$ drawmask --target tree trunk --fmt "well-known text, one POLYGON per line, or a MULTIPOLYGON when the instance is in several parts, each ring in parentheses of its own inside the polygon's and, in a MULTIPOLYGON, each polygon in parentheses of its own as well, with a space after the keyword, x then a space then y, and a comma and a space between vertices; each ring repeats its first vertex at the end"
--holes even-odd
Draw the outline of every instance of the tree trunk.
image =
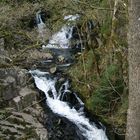
POLYGON ((128 37, 128 47, 129 53, 128 57, 129 65, 129 105, 127 117, 127 125, 126 140, 140 140, 140 0, 129 0, 129 18, 128 37))

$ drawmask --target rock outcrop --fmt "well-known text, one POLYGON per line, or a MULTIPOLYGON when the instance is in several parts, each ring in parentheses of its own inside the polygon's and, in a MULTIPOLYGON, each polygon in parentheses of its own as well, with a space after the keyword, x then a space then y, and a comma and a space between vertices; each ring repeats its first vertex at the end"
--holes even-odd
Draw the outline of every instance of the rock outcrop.
POLYGON ((47 140, 47 131, 41 123, 40 124, 42 111, 43 111, 38 102, 37 97, 38 92, 35 90, 33 85, 32 84, 32 79, 29 74, 27 70, 15 67, 13 68, 9 68, 5 69, 1 68, 0 71, 0 139, 5 140, 14 139, 22 139, 43 140, 47 140))

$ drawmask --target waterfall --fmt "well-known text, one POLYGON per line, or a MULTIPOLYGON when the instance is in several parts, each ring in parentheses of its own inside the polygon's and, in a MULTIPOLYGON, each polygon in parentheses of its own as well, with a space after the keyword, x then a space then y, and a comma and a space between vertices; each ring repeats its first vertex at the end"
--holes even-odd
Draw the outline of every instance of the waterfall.
POLYGON ((44 44, 45 42, 45 40, 46 36, 45 38, 46 34, 46 25, 45 24, 42 20, 41 15, 41 11, 38 11, 36 14, 36 20, 39 34, 39 38, 44 44))
POLYGON ((37 70, 32 70, 34 71, 30 71, 30 72, 34 78, 37 88, 44 92, 46 96, 46 102, 47 104, 53 112, 59 115, 68 119, 72 122, 77 126, 84 137, 88 140, 107 140, 107 138, 103 129, 98 129, 94 123, 95 122, 89 122, 89 119, 84 116, 83 107, 84 104, 83 103, 80 98, 76 97, 78 96, 76 95, 69 90, 69 82, 66 80, 64 84, 62 84, 58 92, 57 91, 55 85, 56 87, 56 84, 57 78, 51 78, 50 74, 42 73, 41 71, 37 70), (77 103, 72 105, 71 106, 71 101, 63 99, 67 97, 67 94, 73 94, 73 100, 75 99, 77 103), (49 95, 49 92, 53 93, 51 94, 53 95, 49 95), (77 105, 79 106, 78 109, 76 109, 77 105))
MULTIPOLYGON (((62 117, 64 117, 76 125, 81 134, 85 139, 86 140, 108 140, 104 130, 102 129, 97 128, 96 124, 94 122, 90 122, 88 118, 86 117, 85 116, 84 108, 84 104, 81 99, 77 96, 75 92, 71 91, 70 88, 69 80, 66 79, 65 82, 61 83, 59 89, 55 89, 58 81, 58 77, 53 75, 53 76, 48 72, 43 72, 39 70, 30 70, 30 72, 34 79, 37 88, 45 93, 46 98, 46 102, 48 106, 53 112, 54 113, 62 117)), ((49 41, 49 44, 45 45, 43 45, 43 48, 69 48, 69 41, 72 36, 72 28, 69 26, 64 25, 59 32, 55 33, 51 38, 49 41)), ((41 17, 38 12, 37 15, 37 20, 39 33, 42 33, 42 26, 45 27, 45 26, 41 19, 41 17)), ((74 16, 70 15, 71 16, 67 16, 63 19, 68 20, 75 20, 79 17, 78 15, 74 16)))
MULTIPOLYGON (((70 48, 70 40, 72 37, 73 26, 71 26, 68 24, 66 25, 65 25, 59 30, 61 31, 59 31, 53 35, 52 35, 51 39, 50 39, 48 44, 46 45, 41 46, 44 48, 55 48, 60 49, 65 48, 63 49, 70 48)), ((72 15, 66 16, 65 15, 64 20, 73 21, 79 18, 79 15, 78 14, 74 16, 72 15)))
POLYGON ((70 43, 69 42, 70 39, 72 34, 72 27, 63 26, 60 31, 53 35, 49 41, 50 42, 46 45, 41 46, 44 48, 59 48, 60 49, 65 48, 69 48, 70 43))

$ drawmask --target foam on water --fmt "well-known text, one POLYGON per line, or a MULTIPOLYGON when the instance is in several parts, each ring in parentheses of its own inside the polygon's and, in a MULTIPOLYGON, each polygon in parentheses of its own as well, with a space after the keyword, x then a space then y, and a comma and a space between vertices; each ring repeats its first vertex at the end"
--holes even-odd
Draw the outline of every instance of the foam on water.
MULTIPOLYGON (((61 100, 60 101, 60 96, 65 93, 66 94, 68 93, 69 89, 69 83, 67 80, 60 88, 59 92, 57 92, 55 87, 56 81, 56 79, 55 78, 51 78, 50 75, 40 71, 36 70, 33 71, 30 71, 30 72, 34 78, 37 88, 44 92, 46 96, 46 102, 50 109, 55 113, 70 120, 72 122, 77 126, 83 136, 88 140, 108 140, 104 130, 100 129, 98 129, 94 123, 90 123, 88 117, 87 119, 84 115, 83 109, 76 110, 74 107, 71 108, 68 103, 68 102, 61 100), (53 96, 50 96, 48 92, 51 91, 53 96), (64 88, 62 93, 62 86, 64 88)), ((83 103, 80 98, 76 95, 77 99, 82 106, 83 104, 83 103)))
MULTIPOLYGON (((53 35, 52 36, 50 39, 48 44, 46 45, 42 45, 43 50, 44 49, 47 48, 55 48, 59 49, 63 48, 65 49, 70 47, 70 40, 72 37, 72 35, 73 27, 72 27, 68 24, 66 25, 65 25, 59 30, 61 31, 59 31, 53 35)), ((77 14, 75 15, 69 15, 64 17, 64 20, 73 21, 74 21, 79 18, 79 15, 77 14)), ((43 23, 42 20, 41 22, 43 23)))
MULTIPOLYGON (((35 82, 37 88, 44 92, 46 96, 46 102, 49 107, 52 111, 60 116, 67 118, 69 120, 76 125, 78 129, 85 138, 85 140, 108 140, 104 130, 102 129, 98 129, 94 123, 89 121, 89 119, 85 117, 84 112, 84 104, 78 96, 70 90, 70 86, 68 81, 66 81, 62 84, 60 88, 56 90, 56 87, 57 77, 53 78, 52 77, 48 72, 44 72, 37 70, 32 70, 34 71, 30 71, 30 72, 34 78, 35 82), (74 97, 76 101, 75 105, 67 98, 70 93, 74 97)), ((62 49, 67 48, 66 49, 70 47, 70 40, 72 36, 73 27, 68 24, 62 27, 60 31, 54 34, 50 39, 48 44, 47 45, 43 45, 42 48, 64 48, 62 49)), ((36 16, 39 33, 40 37, 43 38, 43 42, 45 37, 44 35, 44 31, 45 25, 42 20, 41 17, 40 13, 38 12, 36 16)), ((77 15, 69 15, 64 17, 64 20, 71 21, 69 22, 74 21, 79 18, 79 17, 78 13, 77 15)), ((70 64, 66 64, 66 66, 68 65, 70 64)))
POLYGON ((70 39, 72 34, 72 27, 63 26, 60 31, 56 33, 53 35, 52 35, 51 39, 50 39, 48 44, 47 45, 43 45, 42 47, 43 49, 46 48, 69 48, 70 43, 69 42, 70 39))
POLYGON ((42 11, 38 11, 36 14, 36 20, 39 34, 39 37, 42 42, 45 43, 46 27, 46 26, 44 22, 42 20, 40 12, 42 11))
POLYGON ((68 15, 63 18, 65 19, 63 20, 74 21, 80 17, 77 13, 76 15, 68 15))

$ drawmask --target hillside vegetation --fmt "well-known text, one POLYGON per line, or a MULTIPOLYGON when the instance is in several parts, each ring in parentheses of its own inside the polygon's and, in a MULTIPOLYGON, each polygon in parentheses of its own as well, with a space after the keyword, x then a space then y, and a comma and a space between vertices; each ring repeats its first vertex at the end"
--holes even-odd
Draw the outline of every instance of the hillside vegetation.
MULTIPOLYGON (((72 14, 72 15, 77 14, 82 15, 82 17, 78 24, 80 24, 79 33, 80 34, 84 33, 84 35, 86 42, 85 47, 85 51, 81 54, 76 56, 77 63, 73 66, 71 68, 68 72, 73 82, 73 87, 79 92, 79 96, 83 99, 88 110, 93 114, 99 117, 99 119, 106 124, 107 124, 111 131, 115 132, 117 135, 124 136, 125 134, 126 119, 126 115, 128 104, 128 77, 127 46, 127 21, 128 23, 127 14, 127 0, 122 0, 118 2, 117 0, 79 0, 35 0, 37 1, 30 0, 26 0, 22 1, 18 0, 13 0, 9 2, 8 0, 0 0, 0 38, 3 38, 5 42, 4 46, 9 53, 9 57, 11 61, 3 64, 0 63, 0 67, 6 67, 21 66, 27 58, 28 50, 40 47, 41 42, 38 38, 35 23, 34 24, 36 12, 40 9, 46 12, 49 18, 47 18, 45 23, 48 29, 53 33, 59 30, 64 23, 63 18, 65 15, 72 14), (95 22, 95 26, 91 31, 87 30, 87 24, 89 20, 95 22)), ((46 36, 46 43, 48 39, 46 36)))

